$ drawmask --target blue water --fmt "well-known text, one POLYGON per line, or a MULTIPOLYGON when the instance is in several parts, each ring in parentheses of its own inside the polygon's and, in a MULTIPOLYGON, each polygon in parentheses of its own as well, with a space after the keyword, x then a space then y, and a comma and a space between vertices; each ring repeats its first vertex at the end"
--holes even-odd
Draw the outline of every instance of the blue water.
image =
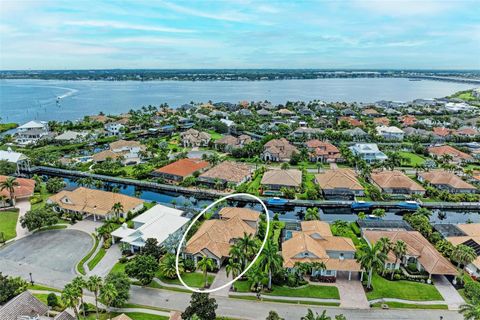
POLYGON ((148 82, 128 81, 115 82, 103 81, 67 81, 45 80, 0 80, 0 117, 5 121, 22 123, 33 119, 42 120, 75 120, 87 115, 97 114, 100 112, 116 114, 147 105, 158 105, 165 102, 174 107, 193 101, 197 102, 220 101, 237 102, 243 100, 251 101, 268 100, 274 103, 284 103, 288 100, 310 100, 319 99, 329 102, 342 101, 373 102, 381 100, 408 101, 418 98, 431 98, 447 96, 457 91, 469 89, 474 85, 435 81, 410 81, 400 78, 367 78, 363 79, 325 79, 303 80, 251 81, 157 81, 148 82), (60 97, 58 104, 56 98, 60 97))

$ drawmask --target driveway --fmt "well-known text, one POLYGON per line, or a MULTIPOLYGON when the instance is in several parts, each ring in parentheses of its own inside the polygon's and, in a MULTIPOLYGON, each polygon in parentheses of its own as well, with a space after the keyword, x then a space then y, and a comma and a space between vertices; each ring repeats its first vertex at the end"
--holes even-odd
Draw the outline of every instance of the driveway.
POLYGON ((92 237, 82 231, 65 229, 63 230, 54 230, 35 233, 14 242, 0 249, 0 271, 7 275, 20 276, 29 280, 29 273, 32 273, 33 280, 44 284, 59 287, 70 281, 76 275, 75 266, 89 251, 93 244, 92 237))
POLYGON ((449 310, 458 310, 461 304, 465 304, 465 302, 458 292, 448 280, 445 276, 437 275, 432 276, 433 283, 444 299, 448 306, 449 310))
POLYGON ((339 272, 339 276, 337 278, 336 285, 339 290, 341 302, 340 306, 345 308, 368 309, 370 308, 369 303, 367 299, 361 282, 358 278, 360 277, 354 273, 351 280, 348 280, 348 274, 339 272))
POLYGON ((101 227, 103 224, 100 220, 98 221, 93 221, 93 217, 89 217, 77 222, 69 227, 69 229, 78 230, 85 232, 89 234, 95 233, 97 228, 101 227))
POLYGON ((30 234, 30 233, 27 229, 22 227, 20 221, 21 217, 23 217, 27 211, 31 210, 31 205, 29 200, 27 199, 23 199, 25 200, 20 200, 16 202, 16 206, 19 210, 18 221, 17 220, 16 231, 16 235, 17 233, 16 239, 19 239, 24 237, 30 234))

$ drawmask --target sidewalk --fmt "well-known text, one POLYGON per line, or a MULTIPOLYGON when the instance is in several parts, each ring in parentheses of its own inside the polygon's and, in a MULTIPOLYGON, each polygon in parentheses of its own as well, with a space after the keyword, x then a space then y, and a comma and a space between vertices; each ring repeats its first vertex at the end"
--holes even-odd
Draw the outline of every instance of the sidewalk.
POLYGON ((29 231, 21 226, 20 220, 25 214, 25 213, 31 209, 31 205, 29 199, 24 199, 26 200, 19 200, 16 204, 16 208, 20 209, 19 210, 19 213, 17 222, 16 227, 16 240, 20 239, 32 233, 29 231))

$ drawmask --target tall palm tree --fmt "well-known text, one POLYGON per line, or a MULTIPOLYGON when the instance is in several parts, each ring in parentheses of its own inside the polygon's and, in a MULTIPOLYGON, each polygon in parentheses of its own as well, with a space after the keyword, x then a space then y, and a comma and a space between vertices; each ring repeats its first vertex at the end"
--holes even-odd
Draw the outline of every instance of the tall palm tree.
POLYGON ((381 251, 385 253, 385 254, 389 254, 388 253, 391 249, 392 244, 390 239, 387 237, 381 237, 378 241, 381 247, 381 251))
POLYGON ((83 297, 83 289, 86 288, 86 282, 81 276, 77 276, 71 281, 72 285, 76 287, 80 292, 80 298, 83 316, 84 318, 85 316, 85 307, 83 297))
MULTIPOLYGON (((401 258, 406 254, 407 250, 407 246, 405 242, 401 240, 399 240, 394 244, 393 248, 393 252, 395 256, 395 267, 399 259, 403 259, 401 258)), ((391 280, 393 280, 394 274, 394 272, 392 272, 391 276, 391 280)))
MULTIPOLYGON (((175 255, 171 253, 167 253, 160 261, 159 268, 160 273, 164 276, 170 279, 175 279, 177 276, 176 267, 175 262, 176 264, 176 259, 175 255)), ((179 261, 178 268, 181 274, 184 270, 184 266, 182 261, 179 261)))
POLYGON ((74 312, 76 319, 79 319, 78 306, 80 302, 80 298, 81 294, 79 289, 74 285, 72 283, 68 283, 64 288, 61 294, 61 299, 64 306, 67 307, 72 308, 74 312))
POLYGON ((476 320, 480 319, 480 305, 479 301, 473 301, 473 302, 461 305, 459 311, 464 317, 465 320, 476 320))
POLYGON ((207 272, 215 267, 215 265, 212 259, 207 257, 208 256, 204 255, 201 260, 197 262, 197 267, 201 270, 203 271, 204 280, 205 286, 206 288, 208 285, 208 274, 207 272))
POLYGON ((382 251, 382 244, 378 242, 372 246, 366 245, 362 246, 358 252, 357 260, 361 265, 364 270, 368 271, 368 275, 367 288, 370 289, 373 275, 373 272, 380 270, 384 267, 385 261, 387 259, 387 255, 382 251))
POLYGON ((306 213, 304 219, 307 220, 320 220, 319 211, 317 207, 313 207, 315 208, 307 208, 306 213))
POLYGON ((463 244, 460 244, 454 248, 453 255, 453 259, 459 264, 456 266, 460 267, 460 265, 467 265, 476 259, 477 255, 474 249, 468 246, 463 244))
POLYGON ((19 183, 17 182, 15 177, 7 177, 4 181, 0 182, 0 191, 7 190, 9 193, 11 203, 15 208, 15 187, 19 186, 19 183))
POLYGON ((99 292, 101 289, 103 285, 103 279, 98 276, 94 275, 89 277, 87 282, 86 283, 86 288, 94 294, 95 300, 95 306, 97 319, 99 319, 98 304, 98 298, 99 292))
POLYGON ((114 215, 118 218, 120 213, 123 212, 124 208, 122 204, 120 202, 116 202, 112 207, 111 210, 116 214, 114 215))
POLYGON ((240 262, 237 260, 230 257, 227 264, 225 268, 226 270, 227 278, 231 273, 232 275, 232 277, 235 278, 240 274, 242 270, 242 266, 240 262))
POLYGON ((259 258, 259 266, 262 270, 268 274, 268 289, 271 290, 272 286, 272 280, 273 274, 282 268, 283 260, 282 256, 279 253, 278 245, 274 243, 270 238, 265 244, 264 248, 259 258))
POLYGON ((244 232, 244 233, 243 237, 237 240, 237 245, 242 253, 242 268, 244 269, 248 260, 249 260, 256 246, 255 240, 252 237, 252 236, 244 232))
MULTIPOLYGON (((115 287, 112 283, 107 282, 101 287, 100 292, 100 299, 107 307, 111 307, 112 304, 116 297, 117 297, 118 293, 115 287)), ((110 313, 110 309, 109 314, 111 317, 110 313)))

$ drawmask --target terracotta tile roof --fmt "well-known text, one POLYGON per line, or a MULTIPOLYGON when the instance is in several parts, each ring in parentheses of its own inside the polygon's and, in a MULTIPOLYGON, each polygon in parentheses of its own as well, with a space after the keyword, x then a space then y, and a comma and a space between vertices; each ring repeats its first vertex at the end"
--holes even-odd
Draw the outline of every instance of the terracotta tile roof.
POLYGON ((263 185, 280 185, 290 187, 299 187, 302 182, 302 172, 297 169, 288 169, 286 170, 274 169, 266 172, 262 178, 261 183, 263 185))
POLYGON ((404 126, 411 126, 417 122, 417 120, 415 116, 407 115, 400 117, 400 122, 402 122, 404 126))
POLYGON ((473 223, 469 224, 461 224, 455 225, 466 234, 470 236, 479 237, 480 237, 480 223, 473 223))
POLYGON ((126 148, 138 147, 142 149, 145 149, 145 146, 140 143, 141 142, 135 141, 119 140, 109 144, 110 149, 112 150, 126 148))
POLYGON ((258 221, 260 214, 259 212, 251 209, 246 208, 230 207, 223 207, 219 212, 219 216, 223 219, 230 219, 237 216, 241 219, 245 221, 258 221))
POLYGON ((325 156, 326 158, 333 159, 339 158, 341 155, 339 149, 331 143, 314 139, 315 140, 310 140, 306 142, 307 149, 308 148, 312 150, 312 154, 318 156, 325 156))
POLYGON ((363 122, 357 119, 349 117, 347 117, 343 116, 345 117, 340 117, 338 122, 341 123, 339 122, 345 121, 350 124, 350 125, 355 127, 359 127, 363 126, 363 122))
POLYGON ((309 234, 316 233, 320 234, 324 236, 332 236, 330 225, 326 222, 315 220, 311 220, 313 221, 301 221, 301 230, 305 233, 309 234))
POLYGON ((469 127, 465 128, 461 128, 457 130, 456 130, 455 134, 457 135, 472 136, 477 135, 480 133, 474 128, 469 127))
POLYGON ((454 159, 459 160, 473 160, 472 156, 457 149, 451 146, 447 145, 444 145, 440 146, 436 146, 430 147, 427 149, 430 154, 433 155, 440 157, 446 154, 450 154, 454 159))
POLYGON ((444 127, 434 127, 433 129, 433 133, 438 136, 443 137, 450 136, 448 135, 452 134, 452 130, 444 127))
MULTIPOLYGON (((20 178, 16 178, 15 180, 19 185, 15 187, 14 188, 14 194, 15 198, 22 198, 29 197, 33 196, 35 185, 35 181, 31 179, 20 178)), ((10 198, 10 194, 8 190, 4 189, 5 190, 0 190, 0 195, 4 195, 5 197, 10 198)), ((9 177, 7 176, 0 175, 0 182, 3 182, 9 177)))
POLYGON ((237 215, 236 215, 229 219, 214 219, 205 221, 198 230, 187 243, 185 250, 186 253, 193 254, 197 254, 206 250, 212 253, 218 258, 228 257, 231 245, 233 244, 233 240, 243 237, 244 234, 252 235, 256 233, 256 230, 237 215))
POLYGON ((471 189, 476 190, 475 186, 472 185, 466 182, 456 175, 454 173, 443 170, 431 170, 431 171, 419 173, 419 176, 423 178, 428 182, 433 185, 447 185, 452 188, 459 189, 471 189))
POLYGON ((373 122, 376 124, 388 126, 390 124, 390 120, 388 118, 384 117, 379 117, 381 118, 375 118, 374 117, 373 122))
POLYGON ((366 108, 368 109, 364 109, 362 112, 362 114, 367 115, 376 115, 380 113, 376 110, 372 108, 366 108))
POLYGON ((130 317, 123 313, 111 319, 112 320, 133 320, 130 317))
POLYGON ((91 189, 83 187, 79 187, 72 191, 64 190, 48 198, 48 200, 55 203, 63 209, 70 210, 91 214, 101 215, 102 216, 111 213, 113 205, 117 203, 121 203, 125 212, 132 210, 143 203, 143 200, 118 193, 108 192, 107 191, 91 189))
POLYGON ((249 165, 242 163, 233 162, 229 161, 224 161, 198 176, 201 178, 220 179, 228 182, 239 183, 243 181, 251 175, 252 169, 249 165))
POLYGON ((281 159, 287 159, 291 158, 292 154, 295 153, 299 153, 298 149, 294 146, 290 144, 290 143, 287 139, 283 138, 279 139, 274 139, 267 142, 264 146, 264 150, 276 155, 281 159))
POLYGON ((92 156, 92 160, 95 162, 100 162, 105 161, 109 158, 113 160, 114 160, 121 157, 122 156, 120 153, 116 153, 110 150, 106 150, 97 153, 92 156))
POLYGON ((394 243, 399 240, 404 241, 407 245, 407 255, 416 256, 419 261, 428 273, 432 274, 447 275, 456 275, 458 270, 441 254, 434 248, 434 246, 417 231, 378 231, 366 230, 364 232, 364 236, 371 245, 375 244, 380 238, 385 237, 389 238, 394 243))
POLYGON ((196 171, 200 171, 208 167, 209 163, 200 159, 194 159, 184 158, 186 159, 181 159, 167 165, 163 167, 156 169, 155 172, 174 175, 184 177, 186 177, 192 174, 196 171))
POLYGON ((371 178, 380 188, 385 189, 407 189, 411 191, 426 191, 423 187, 407 176, 403 172, 396 170, 390 171, 384 170, 386 171, 372 172, 371 178))
POLYGON ((335 189, 364 190, 364 188, 357 179, 356 175, 354 171, 350 169, 342 169, 338 169, 326 170, 325 172, 321 173, 315 175, 315 179, 320 188, 326 190, 335 189))

